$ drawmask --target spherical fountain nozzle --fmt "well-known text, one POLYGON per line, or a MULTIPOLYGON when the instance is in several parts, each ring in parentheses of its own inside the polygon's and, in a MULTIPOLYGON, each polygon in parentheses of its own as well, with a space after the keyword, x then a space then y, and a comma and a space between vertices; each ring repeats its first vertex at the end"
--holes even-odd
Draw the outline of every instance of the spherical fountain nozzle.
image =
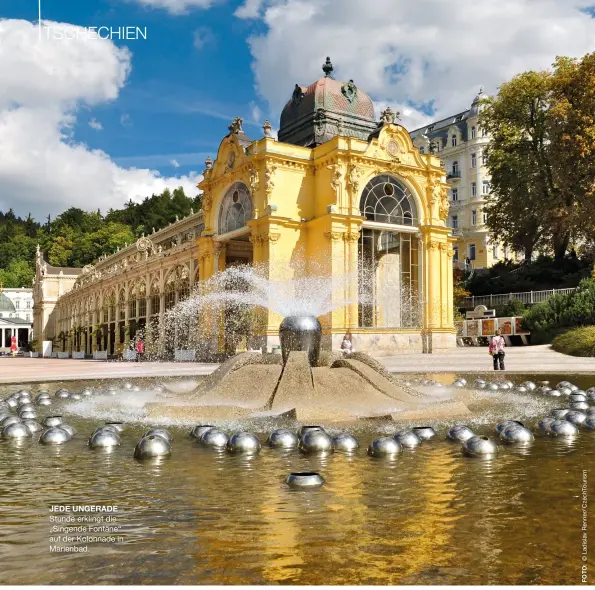
POLYGON ((308 353, 308 358, 311 366, 315 366, 318 360, 321 342, 321 324, 315 316, 288 316, 283 319, 279 329, 279 335, 281 346, 283 363, 286 363, 290 352, 295 351, 304 351, 308 353))

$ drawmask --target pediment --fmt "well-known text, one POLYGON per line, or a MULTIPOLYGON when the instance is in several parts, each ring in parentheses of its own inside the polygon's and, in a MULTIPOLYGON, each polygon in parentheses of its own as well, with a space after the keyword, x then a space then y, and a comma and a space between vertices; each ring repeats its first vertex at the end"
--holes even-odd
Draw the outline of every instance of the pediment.
POLYGON ((394 124, 385 124, 380 131, 378 137, 373 139, 366 150, 365 155, 381 160, 393 163, 398 163, 410 166, 419 167, 425 167, 425 162, 423 161, 418 149, 414 145, 412 140, 405 128, 400 125, 394 124))

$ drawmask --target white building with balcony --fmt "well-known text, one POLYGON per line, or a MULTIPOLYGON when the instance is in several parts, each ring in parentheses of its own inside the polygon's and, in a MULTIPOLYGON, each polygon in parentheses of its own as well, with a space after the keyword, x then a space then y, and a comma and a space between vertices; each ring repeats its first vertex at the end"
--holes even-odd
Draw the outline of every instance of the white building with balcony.
POLYGON ((468 258, 475 268, 489 267, 500 260, 510 257, 510 252, 490 240, 484 210, 486 198, 490 193, 490 177, 487 170, 485 150, 490 140, 488 134, 479 127, 478 116, 481 108, 480 101, 486 96, 481 88, 469 109, 416 130, 410 133, 415 146, 423 153, 432 152, 440 156, 447 173, 447 181, 450 186, 450 206, 448 222, 458 240, 455 246, 455 260, 464 261, 468 258))

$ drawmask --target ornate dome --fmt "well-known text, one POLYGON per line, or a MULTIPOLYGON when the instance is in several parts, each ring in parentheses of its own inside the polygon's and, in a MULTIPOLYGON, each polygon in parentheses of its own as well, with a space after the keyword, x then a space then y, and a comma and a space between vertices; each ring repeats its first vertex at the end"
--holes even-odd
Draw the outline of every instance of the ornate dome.
POLYGON ((279 141, 307 147, 319 145, 338 135, 355 137, 366 140, 377 127, 373 103, 370 97, 351 80, 347 82, 336 81, 331 74, 333 69, 329 57, 322 68, 326 75, 307 87, 296 84, 291 98, 282 111, 278 136, 279 141))
POLYGON ((476 116, 479 112, 479 105, 480 101, 486 98, 487 98, 487 96, 483 91, 483 86, 480 86, 479 92, 475 97, 472 103, 471 107, 470 116, 476 116))
POLYGON ((0 312, 9 312, 11 313, 16 311, 13 303, 7 296, 2 293, 0 293, 0 312))

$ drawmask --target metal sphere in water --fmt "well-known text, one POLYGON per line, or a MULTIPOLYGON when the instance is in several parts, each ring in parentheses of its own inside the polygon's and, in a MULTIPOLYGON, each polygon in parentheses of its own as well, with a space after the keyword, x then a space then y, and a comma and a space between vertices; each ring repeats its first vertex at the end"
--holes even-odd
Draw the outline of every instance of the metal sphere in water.
POLYGON ((553 389, 546 392, 546 396, 547 395, 551 397, 560 397, 562 396, 562 392, 561 391, 557 389, 553 389))
POLYGON ((587 397, 585 394, 581 393, 571 393, 569 396, 569 401, 572 402, 587 402, 587 397))
POLYGON ((533 391, 535 390, 537 386, 536 385, 535 383, 531 381, 528 381, 523 384, 528 390, 533 391))
POLYGON ((465 425, 458 424, 454 426, 448 431, 447 436, 449 439, 464 442, 475 435, 469 427, 465 425))
POLYGON ((320 323, 315 316, 288 316, 283 319, 279 329, 279 335, 281 346, 283 363, 286 363, 290 352, 295 351, 304 351, 308 353, 308 358, 311 366, 316 366, 319 356, 322 332, 320 323))
POLYGON ((591 430, 595 430, 595 415, 593 416, 589 416, 583 423, 583 425, 587 428, 591 430))
POLYGON ((62 416, 58 415, 59 416, 49 416, 44 419, 42 423, 44 427, 53 427, 58 426, 63 423, 63 419, 62 416))
POLYGON ((50 398, 41 398, 35 403, 39 406, 51 406, 51 402, 52 403, 50 398))
POLYGON ((455 380, 452 384, 452 387, 458 388, 462 388, 466 385, 459 380, 455 380))
POLYGON ((308 489, 317 488, 323 485, 325 481, 323 477, 319 474, 314 472, 300 472, 298 473, 291 473, 286 479, 286 484, 294 488, 304 488, 308 489))
POLYGON ((498 391, 499 389, 499 388, 498 384, 494 383, 487 383, 486 385, 486 389, 487 389, 490 391, 498 391))
POLYGON ((300 442, 300 450, 306 453, 329 452, 333 450, 333 443, 331 437, 325 432, 321 430, 310 430, 305 432, 300 442))
POLYGON ((556 420, 556 418, 551 417, 547 416, 549 417, 544 417, 538 424, 538 426, 542 431, 546 433, 550 433, 551 427, 551 426, 556 420))
POLYGON ((506 428, 510 426, 524 426, 524 424, 518 421, 514 420, 507 420, 500 423, 496 426, 496 432, 499 433, 501 432, 506 428))
POLYGON ((571 410, 565 415, 564 419, 568 421, 577 426, 579 426, 584 423, 587 418, 587 414, 576 410, 571 410))
POLYGON ((394 457, 402 452, 402 447, 393 437, 381 437, 374 440, 370 445, 368 449, 368 454, 374 457, 394 457))
POLYGON ((28 410, 27 411, 23 411, 19 412, 19 417, 23 420, 27 419, 31 419, 33 420, 38 418, 38 415, 36 411, 32 411, 28 410))
POLYGON ((76 393, 71 393, 70 395, 70 399, 75 400, 77 401, 82 399, 82 397, 80 394, 76 393))
POLYGON ((500 433, 500 439, 506 443, 525 444, 532 442, 534 439, 533 433, 528 429, 523 426, 517 425, 510 425, 502 430, 500 433))
POLYGON ((416 434, 409 430, 404 430, 397 433, 394 437, 397 442, 402 446, 408 448, 414 448, 420 445, 422 441, 416 434))
POLYGON ((31 434, 35 434, 39 432, 43 430, 43 426, 36 421, 31 419, 25 419, 27 420, 23 420, 23 424, 28 428, 31 434))
POLYGON ((304 425, 299 428, 298 432, 298 436, 300 439, 309 431, 320 431, 325 432, 323 427, 319 425, 304 425))
POLYGON ((59 426, 55 426, 47 429, 40 435, 39 443, 46 445, 61 444, 65 443, 71 439, 71 435, 65 430, 59 426))
POLYGON ((2 429, 2 438, 27 438, 31 436, 31 432, 26 425, 20 422, 12 423, 8 425, 2 429))
POLYGON ((269 436, 267 443, 271 448, 292 449, 297 448, 299 444, 299 437, 293 432, 286 429, 279 429, 272 432, 269 436))
POLYGON ((566 415, 571 410, 567 408, 555 408, 550 411, 550 415, 555 419, 563 419, 566 415))
POLYGON ((107 422, 106 421, 105 426, 110 426, 112 427, 120 433, 124 431, 125 427, 125 426, 123 422, 107 422))
POLYGON ((568 386, 571 391, 574 392, 579 390, 578 386, 574 385, 575 384, 571 384, 568 386))
POLYGON ((191 438, 200 439, 204 433, 211 429, 216 427, 213 425, 198 425, 194 427, 190 433, 191 438))
POLYGON ((491 456, 497 453, 498 449, 496 443, 487 437, 483 436, 472 436, 463 443, 463 452, 470 456, 491 456))
POLYGON ((568 396, 572 393, 572 389, 570 387, 564 386, 566 387, 557 388, 563 396, 564 395, 568 396))
POLYGON ((537 391, 542 394, 547 394, 552 388, 548 386, 540 386, 537 391))
POLYGON ((19 406, 18 410, 19 412, 24 411, 35 411, 35 407, 32 403, 28 402, 20 405, 19 406))
POLYGON ((342 433, 333 437, 333 445, 335 450, 339 452, 352 453, 356 451, 360 447, 359 442, 353 435, 346 433, 342 433))
POLYGON ((66 391, 62 390, 58 390, 55 394, 55 397, 59 399, 65 399, 70 397, 70 394, 66 391))
POLYGON ((528 390, 525 386, 521 385, 516 388, 516 392, 521 393, 526 393, 528 390))
POLYGON ((93 394, 93 392, 91 388, 85 388, 81 390, 80 395, 83 397, 91 397, 93 394))
POLYGON ((556 420, 551 424, 550 429, 550 433, 556 436, 576 436, 579 432, 577 426, 568 421, 564 419, 565 420, 556 420))
POLYGON ((92 433, 92 436, 100 432, 107 432, 105 431, 111 432, 115 434, 119 437, 120 435, 120 431, 116 428, 114 426, 108 425, 104 425, 99 427, 92 433))
POLYGON ((166 429, 155 427, 157 428, 152 428, 147 431, 144 435, 144 437, 155 436, 159 436, 163 438, 170 443, 173 441, 173 437, 166 429))
POLYGON ((131 390, 133 386, 133 384, 129 382, 127 382, 126 384, 125 382, 124 388, 128 390, 131 390))
POLYGON ((62 423, 58 426, 70 434, 72 438, 77 432, 75 428, 69 424, 63 423, 62 423))
POLYGON ((568 405, 571 410, 575 410, 584 411, 589 409, 589 405, 585 402, 572 402, 568 405))
POLYGON ((171 452, 171 445, 166 439, 158 435, 148 435, 140 439, 135 448, 134 453, 134 457, 138 459, 143 459, 170 456, 171 452))
POLYGON ((138 386, 133 386, 132 390, 133 392, 137 392, 141 391, 141 388, 138 386))
POLYGON ((419 427, 413 427, 412 432, 416 434, 421 440, 429 440, 435 437, 437 433, 432 427, 428 426, 423 426, 419 427))
POLYGON ((585 393, 589 401, 595 401, 595 388, 589 388, 585 393))
POLYGON ((240 432, 232 435, 228 441, 227 450, 233 453, 246 453, 255 454, 259 452, 261 448, 261 444, 258 438, 254 434, 247 432, 240 432))
POLYGON ((101 430, 94 433, 90 438, 88 443, 89 447, 94 448, 110 448, 121 445, 121 441, 120 437, 116 433, 111 430, 101 430))
POLYGON ((12 398, 8 398, 6 401, 7 406, 12 409, 14 409, 18 407, 18 402, 16 399, 12 398))
POLYGON ((570 386, 570 382, 566 381, 560 381, 556 386, 556 388, 559 388, 566 387, 570 386))
POLYGON ((229 438, 225 433, 215 428, 211 428, 204 433, 200 439, 201 444, 212 448, 221 449, 226 448, 229 438))
POLYGON ((16 423, 20 423, 21 421, 20 417, 10 415, 2 419, 0 423, 0 428, 4 428, 11 424, 16 423))

